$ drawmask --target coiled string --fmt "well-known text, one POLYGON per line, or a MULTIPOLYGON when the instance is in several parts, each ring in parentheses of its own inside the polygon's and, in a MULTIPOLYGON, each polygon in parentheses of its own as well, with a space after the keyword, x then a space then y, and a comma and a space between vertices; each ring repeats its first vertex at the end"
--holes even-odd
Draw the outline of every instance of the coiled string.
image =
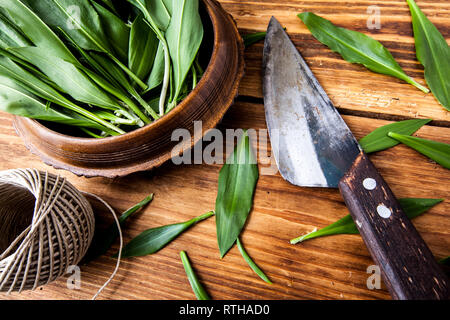
MULTIPOLYGON (((65 274, 68 267, 79 263, 86 253, 94 236, 95 224, 94 214, 90 204, 83 194, 64 178, 47 172, 41 172, 35 169, 15 169, 0 172, 0 219, 2 223, 0 237, 0 253, 2 249, 1 244, 9 244, 0 256, 0 290, 9 293, 14 291, 33 290, 40 286, 50 283, 65 274), (24 209, 30 206, 30 192, 34 197, 34 207, 32 216, 28 216, 24 209), (18 226, 26 224, 24 231, 18 230, 18 226)), ((97 199, 109 209, 115 220, 119 231, 120 242, 119 257, 114 270, 111 276, 92 298, 96 299, 118 272, 123 244, 123 239, 119 221, 113 209, 102 199, 95 195, 88 193, 83 193, 97 199)))

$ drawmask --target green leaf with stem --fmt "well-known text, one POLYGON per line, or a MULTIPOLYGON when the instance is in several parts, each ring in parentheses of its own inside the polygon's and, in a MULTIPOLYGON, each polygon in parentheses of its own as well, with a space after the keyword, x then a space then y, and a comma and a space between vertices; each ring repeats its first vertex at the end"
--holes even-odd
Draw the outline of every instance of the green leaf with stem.
POLYGON ((335 26, 329 21, 310 12, 305 12, 298 15, 317 40, 326 45, 333 51, 338 53, 347 61, 354 63, 358 63, 375 72, 396 77, 413 85, 422 91, 428 93, 428 89, 421 85, 405 74, 401 67, 395 60, 390 52, 378 41, 362 33, 335 26))
MULTIPOLYGON (((89 262, 106 253, 116 240, 119 236, 119 231, 115 222, 114 222, 104 231, 94 235, 93 241, 85 259, 84 258, 85 262, 89 262)), ((125 211, 118 219, 120 226, 123 226, 127 219, 137 212, 138 212, 152 202, 154 196, 155 195, 151 194, 143 200, 137 204, 125 211)))
POLYGON ((243 37, 245 47, 248 47, 255 43, 265 39, 267 32, 257 32, 255 33, 245 34, 243 37))
POLYGON ((400 134, 411 135, 423 126, 430 122, 432 119, 411 119, 393 123, 380 127, 376 129, 366 136, 359 140, 360 145, 366 153, 370 153, 388 149, 400 143, 396 140, 386 135, 390 132, 395 132, 400 134))
POLYGON ((241 232, 244 226, 253 203, 253 198, 256 185, 259 176, 257 163, 252 149, 248 132, 244 132, 233 152, 229 157, 219 173, 218 187, 218 191, 215 208, 216 212, 216 224, 218 244, 221 257, 223 257, 234 244, 241 232))
POLYGON ((194 271, 191 266, 189 259, 187 255, 184 251, 181 251, 180 254, 181 259, 187 276, 194 293, 198 300, 210 300, 210 298, 208 294, 198 279, 194 271))
POLYGON ((194 62, 203 39, 204 32, 202 23, 198 8, 199 5, 198 0, 180 0, 177 6, 173 6, 172 18, 165 35, 166 37, 173 65, 174 89, 174 94, 166 111, 167 112, 174 108, 177 104, 178 98, 181 93, 183 84, 194 62))
MULTIPOLYGON (((307 240, 316 238, 326 236, 341 234, 360 234, 351 216, 348 215, 324 228, 301 236, 291 240, 290 241, 291 244, 296 244, 307 240)), ((420 215, 439 203, 443 201, 443 199, 432 199, 410 198, 406 198, 402 199, 398 199, 400 205, 405 213, 410 220, 420 215)))
POLYGON ((88 0, 77 0, 75 7, 72 0, 47 0, 33 1, 28 0, 28 3, 37 14, 48 24, 54 28, 61 28, 68 34, 83 48, 87 50, 92 50, 105 53, 128 75, 143 89, 147 88, 146 84, 144 83, 116 57, 110 44, 100 21, 100 18, 95 9, 88 0))
POLYGON ((394 132, 389 132, 388 136, 410 147, 419 152, 443 166, 445 168, 450 169, 450 145, 448 144, 425 139, 398 134, 394 132))
POLYGON ((97 123, 82 116, 59 111, 53 108, 25 89, 16 82, 10 78, 0 76, 0 110, 12 114, 33 119, 41 120, 59 123, 67 125, 83 127, 88 127, 101 130, 107 129, 97 123))
POLYGON ((113 78, 117 79, 121 86, 125 88, 130 94, 134 98, 142 105, 149 115, 153 117, 155 120, 159 118, 159 116, 148 104, 126 78, 121 69, 116 67, 109 59, 101 54, 94 52, 90 52, 91 55, 113 78))
POLYGON ((66 61, 75 63, 77 60, 55 33, 29 8, 20 0, 0 0, 0 7, 6 10, 14 23, 37 47, 41 48, 47 52, 51 52, 55 56, 66 61))
POLYGON ((169 49, 166 39, 160 28, 159 28, 152 15, 148 10, 149 6, 148 4, 148 0, 127 0, 135 6, 142 12, 150 27, 155 33, 162 44, 164 51, 164 73, 163 82, 161 90, 159 108, 159 115, 164 116, 166 98, 169 85, 170 77, 170 73, 171 63, 169 49))
POLYGON ((163 82, 165 69, 164 71, 165 66, 164 57, 164 46, 160 41, 158 47, 157 51, 152 68, 152 69, 148 78, 147 81, 148 88, 144 92, 144 94, 157 87, 163 82))
POLYGON ((265 274, 254 262, 247 253, 244 248, 238 237, 236 241, 239 250, 244 259, 255 273, 263 280, 267 283, 272 284, 270 280, 265 274))
POLYGON ((118 56, 122 62, 127 61, 128 55, 128 48, 130 36, 130 26, 124 22, 114 13, 113 13, 101 5, 95 2, 91 1, 91 2, 98 14, 108 40, 114 51, 118 56))
POLYGON ((195 224, 208 218, 214 215, 214 211, 212 211, 205 214, 185 222, 148 229, 133 239, 123 248, 122 253, 123 258, 147 255, 152 254, 160 250, 185 231, 195 224))
POLYGON ((32 64, 38 67, 53 81, 71 95, 74 99, 103 108, 113 110, 122 108, 118 103, 105 93, 92 82, 89 77, 77 68, 79 62, 75 65, 69 62, 62 60, 38 47, 23 47, 21 48, 11 48, 10 51, 32 64))
POLYGON ((5 57, 0 56, 0 75, 2 75, 16 80, 20 85, 33 94, 41 98, 60 105, 81 115, 98 123, 107 128, 108 133, 112 134, 113 132, 124 133, 124 131, 108 122, 101 119, 91 112, 77 105, 66 98, 53 88, 30 73, 26 71, 11 60, 5 57))
POLYGON ((450 48, 446 40, 439 31, 423 13, 413 0, 407 0, 411 12, 417 58, 425 68, 425 79, 433 94, 445 109, 450 110, 450 83, 449 79, 450 69, 450 48))
POLYGON ((159 45, 159 41, 155 33, 153 32, 145 21, 143 16, 141 13, 135 20, 132 25, 129 46, 129 57, 128 64, 130 69, 141 79, 145 79, 150 73, 152 69, 156 54, 159 45))

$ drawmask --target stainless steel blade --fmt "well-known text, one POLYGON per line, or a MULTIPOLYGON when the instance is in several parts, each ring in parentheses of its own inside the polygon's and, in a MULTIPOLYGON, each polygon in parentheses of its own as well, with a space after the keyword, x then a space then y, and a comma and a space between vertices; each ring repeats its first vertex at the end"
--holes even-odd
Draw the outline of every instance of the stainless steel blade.
POLYGON ((357 141, 315 77, 310 69, 278 21, 272 16, 268 29, 264 47, 263 64, 263 87, 266 118, 272 147, 279 170, 284 179, 295 185, 317 187, 337 187, 339 181, 348 170, 361 150, 357 141))

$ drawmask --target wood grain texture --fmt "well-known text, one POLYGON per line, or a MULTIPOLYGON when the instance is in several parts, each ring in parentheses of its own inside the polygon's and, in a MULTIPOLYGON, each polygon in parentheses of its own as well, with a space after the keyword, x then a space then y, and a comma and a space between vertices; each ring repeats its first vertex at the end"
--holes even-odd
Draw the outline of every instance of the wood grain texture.
MULTIPOLYGON (((302 12, 311 11, 331 21, 338 26, 365 33, 379 41, 388 49, 408 75, 424 85, 423 68, 416 59, 411 19, 407 3, 403 0, 385 1, 296 1, 292 0, 270 1, 255 1, 238 0, 234 1, 220 1, 226 10, 232 13, 243 34, 254 30, 265 31, 271 16, 275 16, 286 29, 290 37, 335 105, 342 111, 363 114, 377 114, 383 118, 400 119, 415 117, 428 117, 445 126, 450 126, 450 114, 437 101, 432 94, 425 94, 414 87, 396 78, 374 73, 360 65, 348 63, 335 53, 315 39, 306 27, 296 15, 302 12), (367 21, 370 15, 367 11, 369 5, 379 6, 381 15, 381 28, 370 30, 367 26, 367 21)), ((249 48, 246 53, 246 74, 240 89, 240 95, 263 97, 260 80, 263 43, 261 42, 249 48)), ((444 0, 438 1, 419 1, 418 5, 450 43, 450 3, 444 0)))
MULTIPOLYGON (((252 211, 242 237, 242 242, 249 254, 275 284, 267 285, 254 274, 234 246, 224 259, 219 259, 214 218, 201 222, 155 255, 124 260, 118 275, 99 298, 106 299, 195 299, 183 269, 179 254, 182 249, 188 253, 193 267, 213 299, 391 299, 384 286, 379 290, 369 290, 366 285, 368 265, 374 265, 360 235, 341 235, 310 240, 298 245, 290 245, 289 240, 316 228, 322 228, 349 213, 338 190, 302 188, 289 185, 279 174, 261 175, 258 182, 252 211)), ((358 139, 378 127, 390 123, 389 119, 401 119, 417 117, 432 117, 434 121, 417 132, 419 137, 450 143, 450 117, 431 95, 425 95, 413 87, 389 77, 372 73, 359 66, 347 63, 315 40, 295 15, 302 11, 312 11, 332 20, 336 24, 373 35, 390 49, 407 73, 423 84, 423 70, 414 58, 414 46, 408 8, 404 0, 376 1, 328 1, 220 0, 222 4, 235 18, 242 33, 265 30, 271 15, 275 15, 287 28, 290 35, 332 100, 345 115, 344 119, 358 139), (370 30, 366 27, 368 5, 381 6, 382 30, 370 30)), ((151 205, 127 223, 124 232, 126 242, 148 228, 184 221, 214 208, 220 165, 174 165, 170 162, 155 170, 114 179, 97 178, 87 179, 48 167, 28 151, 12 129, 12 116, 0 112, 0 169, 32 167, 58 173, 66 177, 80 189, 99 194, 120 212, 140 201, 149 193, 156 193, 151 205)), ((397 197, 443 198, 448 199, 412 222, 437 259, 450 255, 449 171, 406 146, 401 145, 369 156, 397 197)), ((223 131, 229 128, 266 128, 261 95, 260 71, 262 42, 246 49, 246 75, 240 88, 241 98, 227 113, 219 127, 223 131)), ((65 278, 35 291, 7 296, 0 293, 0 299, 90 299, 114 269, 115 260, 106 255, 82 267, 82 286, 80 290, 67 290, 65 278)), ((429 1, 417 0, 418 4, 445 36, 449 39, 450 4, 446 1, 429 1)), ((265 154, 271 149, 258 146, 258 152, 265 154)))
MULTIPOLYGON (((117 277, 100 297, 104 299, 195 299, 179 258, 179 251, 184 250, 188 253, 194 268, 213 299, 390 299, 386 290, 367 290, 367 267, 373 263, 360 235, 343 235, 311 240, 299 245, 289 245, 289 239, 329 224, 349 213, 338 190, 295 187, 284 181, 279 174, 261 175, 256 190, 254 205, 242 237, 243 244, 252 258, 266 273, 275 284, 268 285, 261 281, 246 264, 235 246, 221 261, 217 245, 214 218, 201 222, 158 253, 151 256, 124 260, 117 277)), ((176 166, 170 163, 154 171, 111 180, 102 178, 82 179, 64 171, 57 171, 42 164, 37 157, 30 154, 12 130, 10 115, 1 114, 0 121, 0 169, 29 166, 60 173, 66 177, 80 189, 96 193, 121 211, 140 201, 149 193, 156 193, 152 204, 140 214, 130 220, 124 231, 126 242, 148 228, 187 220, 213 208, 217 191, 217 182, 220 165, 190 165, 176 166)), ((450 198, 447 182, 442 180, 448 177, 448 171, 407 147, 399 145, 391 149, 371 155, 371 159, 392 188, 397 197, 413 197, 450 198)), ((107 278, 114 267, 115 260, 106 255, 82 267, 82 290, 67 290, 66 278, 32 292, 0 296, 5 299, 89 299, 107 278)), ((437 258, 441 258, 449 254, 450 242, 450 205, 445 201, 414 221, 416 227, 437 258)), ((222 131, 228 128, 266 128, 262 104, 237 102, 229 111, 219 127, 222 131)), ((346 115, 345 120, 358 138, 389 122, 346 115)), ((421 137, 450 143, 450 129, 426 125, 417 133, 421 137)), ((259 152, 271 151, 260 147, 259 152)))

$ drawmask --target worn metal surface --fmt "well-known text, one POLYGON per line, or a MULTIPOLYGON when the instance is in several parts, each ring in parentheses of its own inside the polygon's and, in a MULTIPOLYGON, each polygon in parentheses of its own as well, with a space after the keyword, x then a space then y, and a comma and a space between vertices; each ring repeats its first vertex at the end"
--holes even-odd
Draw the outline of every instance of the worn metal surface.
POLYGON ((269 25, 264 47, 263 62, 263 85, 266 119, 269 130, 272 146, 280 173, 290 183, 301 186, 324 187, 337 187, 338 182, 349 168, 360 151, 358 143, 306 63, 278 21, 273 16, 269 25))

